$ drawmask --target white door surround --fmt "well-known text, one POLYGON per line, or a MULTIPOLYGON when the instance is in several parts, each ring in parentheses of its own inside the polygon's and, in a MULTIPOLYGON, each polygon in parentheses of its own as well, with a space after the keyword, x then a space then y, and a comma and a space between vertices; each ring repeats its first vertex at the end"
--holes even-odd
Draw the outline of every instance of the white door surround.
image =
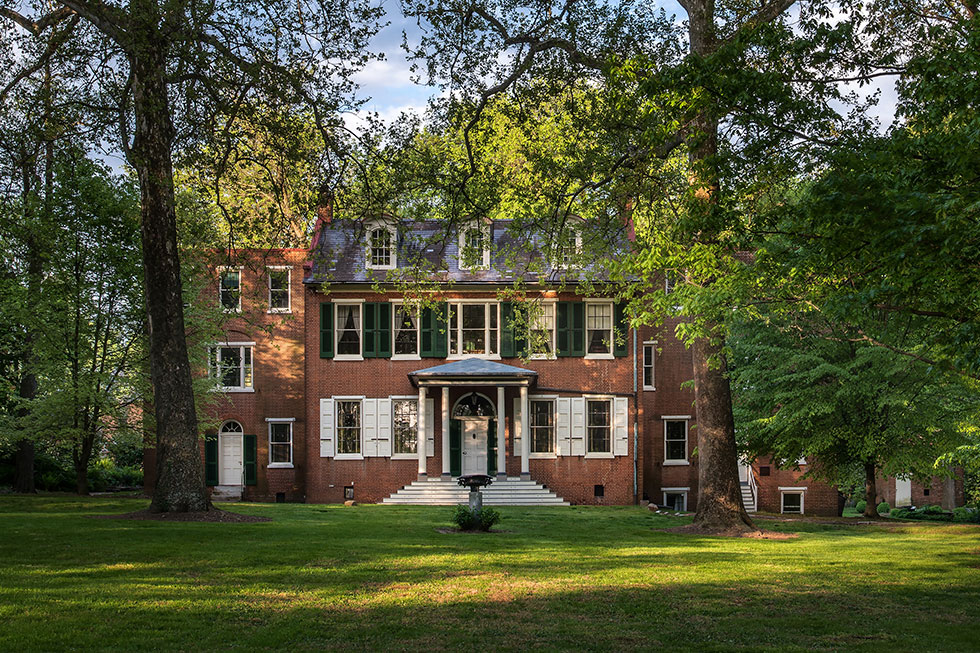
POLYGON ((900 479, 902 478, 896 478, 895 481, 896 492, 895 499, 895 506, 907 506, 911 505, 911 478, 900 479))
POLYGON ((223 433, 219 437, 219 484, 225 486, 241 486, 243 482, 243 434, 223 433))
POLYGON ((488 429, 490 418, 486 417, 463 417, 459 418, 461 427, 461 445, 462 462, 461 467, 462 475, 481 474, 487 474, 488 468, 488 429))

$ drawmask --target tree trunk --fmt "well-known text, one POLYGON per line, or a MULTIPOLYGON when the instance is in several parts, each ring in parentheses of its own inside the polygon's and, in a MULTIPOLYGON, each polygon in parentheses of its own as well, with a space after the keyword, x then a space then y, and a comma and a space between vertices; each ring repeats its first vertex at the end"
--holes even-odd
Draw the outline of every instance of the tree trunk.
POLYGON ((743 505, 737 465, 737 452, 732 411, 731 395, 725 360, 720 345, 714 345, 706 338, 700 338, 692 345, 697 421, 699 489, 697 510, 694 521, 694 526, 706 531, 756 530, 743 505))
POLYGON ((865 463, 865 490, 866 504, 864 514, 865 518, 877 519, 879 516, 877 510, 878 499, 877 494, 876 469, 874 463, 865 463))
POLYGON ((86 496, 89 494, 88 481, 87 477, 88 467, 87 462, 83 464, 79 461, 75 466, 76 478, 76 491, 78 495, 86 496))
POLYGON ((35 446, 33 441, 27 438, 21 438, 17 443, 17 447, 15 455, 15 481, 14 490, 18 493, 35 493, 36 489, 34 477, 35 446))
POLYGON ((131 56, 135 118, 134 142, 129 157, 138 173, 141 195, 141 227, 145 288, 149 330, 150 363, 158 439, 156 484, 150 508, 154 512, 184 512, 209 510, 211 505, 204 482, 191 373, 185 336, 179 254, 177 245, 171 149, 174 135, 165 76, 167 45, 159 35, 153 18, 155 3, 144 3, 137 15, 146 21, 139 30, 140 39, 131 56))

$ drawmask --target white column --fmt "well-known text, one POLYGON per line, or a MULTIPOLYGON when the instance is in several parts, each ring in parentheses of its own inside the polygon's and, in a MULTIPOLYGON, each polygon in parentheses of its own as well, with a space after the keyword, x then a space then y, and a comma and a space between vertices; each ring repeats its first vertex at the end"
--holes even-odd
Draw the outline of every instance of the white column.
POLYGON ((506 436, 505 432, 506 422, 506 417, 505 388, 502 386, 498 386, 497 393, 497 475, 499 479, 506 478, 506 436))
POLYGON ((418 471, 419 480, 424 480, 426 476, 426 388, 420 385, 419 390, 418 404, 417 437, 418 471))
POLYGON ((442 457, 442 476, 447 478, 451 475, 450 458, 450 417, 449 394, 449 386, 442 387, 441 406, 442 423, 441 427, 442 457))
POLYGON ((525 480, 530 479, 529 468, 529 459, 531 435, 529 428, 529 413, 528 386, 521 386, 520 391, 521 415, 521 478, 525 480))

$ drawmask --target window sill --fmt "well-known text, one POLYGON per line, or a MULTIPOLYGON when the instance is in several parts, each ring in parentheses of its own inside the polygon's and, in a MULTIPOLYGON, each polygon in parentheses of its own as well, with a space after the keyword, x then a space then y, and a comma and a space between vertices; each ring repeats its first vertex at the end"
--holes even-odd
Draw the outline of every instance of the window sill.
POLYGON ((422 360, 420 355, 414 354, 396 354, 391 356, 391 360, 396 361, 418 361, 422 360))
POLYGON ((391 459, 394 460, 413 460, 417 461, 419 456, 415 453, 401 453, 399 454, 392 454, 391 459))
POLYGON ((501 356, 498 354, 481 355, 479 354, 467 354, 455 354, 447 356, 446 360, 462 360, 468 358, 474 358, 486 360, 501 360, 501 356))
POLYGON ((615 455, 611 452, 590 452, 585 454, 585 459, 614 459, 615 455))
POLYGON ((656 391, 656 388, 654 387, 644 386, 643 389, 645 391, 656 391))
POLYGON ((663 460, 663 466, 689 466, 690 462, 686 460, 663 460))
POLYGON ((542 355, 540 354, 530 356, 529 360, 539 361, 548 360, 557 360, 557 356, 553 354, 542 355))
POLYGON ((254 393, 256 389, 251 388, 225 387, 220 387, 213 389, 214 392, 235 393, 254 393))
POLYGON ((228 314, 237 314, 242 312, 242 308, 224 308, 223 307, 222 312, 228 314))
POLYGON ((529 459, 532 460, 557 459, 557 453, 538 453, 529 453, 529 459))
POLYGON ((366 264, 365 269, 371 271, 388 271, 397 269, 397 264, 387 265, 374 265, 366 264))
POLYGON ((614 354, 610 353, 606 354, 598 354, 600 353, 588 354, 588 353, 583 357, 587 360, 614 360, 615 358, 614 354))
POLYGON ((290 463, 271 463, 267 465, 267 469, 293 469, 294 465, 290 463))
POLYGON ((333 359, 335 361, 362 361, 364 360, 363 356, 357 355, 358 356, 350 355, 335 355, 333 359))
POLYGON ((364 459, 363 455, 359 454, 335 454, 334 459, 339 461, 352 460, 362 460, 364 459))
POLYGON ((291 309, 269 309, 266 314, 290 314, 292 313, 291 309))

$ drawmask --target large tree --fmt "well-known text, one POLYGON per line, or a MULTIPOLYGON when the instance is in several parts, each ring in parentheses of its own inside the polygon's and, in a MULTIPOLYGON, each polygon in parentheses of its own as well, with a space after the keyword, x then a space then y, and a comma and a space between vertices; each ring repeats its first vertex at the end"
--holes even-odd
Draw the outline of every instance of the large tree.
POLYGON ((84 58, 89 78, 73 80, 88 109, 116 128, 115 138, 138 176, 140 188, 142 252, 157 440, 158 480, 150 509, 158 511, 196 511, 210 508, 199 457, 199 435, 186 342, 174 203, 173 153, 229 128, 240 118, 258 111, 285 111, 298 103, 309 107, 324 143, 341 157, 338 111, 350 106, 351 74, 366 60, 365 45, 374 30, 379 11, 361 0, 256 0, 244 2, 221 0, 203 5, 188 1, 131 0, 122 4, 100 0, 58 0, 52 3, 7 2, 0 9, 5 29, 0 36, 5 52, 25 43, 25 56, 4 71, 3 88, 13 87, 42 68, 62 48, 75 48, 75 57, 84 58))

